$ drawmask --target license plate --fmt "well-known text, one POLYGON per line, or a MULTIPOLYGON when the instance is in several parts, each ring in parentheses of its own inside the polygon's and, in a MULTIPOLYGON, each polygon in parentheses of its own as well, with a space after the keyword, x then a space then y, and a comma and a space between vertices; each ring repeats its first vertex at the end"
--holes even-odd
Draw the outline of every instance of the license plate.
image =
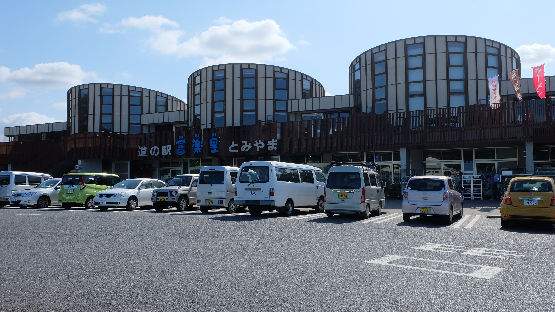
POLYGON ((161 201, 166 201, 166 197, 159 197, 158 200, 161 201))
POLYGON ((68 189, 67 192, 67 194, 73 194, 74 190, 72 189, 68 189))
POLYGON ((208 200, 207 198, 206 203, 206 204, 210 204, 208 205, 214 204, 214 201, 212 200, 208 200))
POLYGON ((537 205, 537 200, 535 199, 528 199, 524 200, 524 205, 530 206, 535 205, 537 205))
POLYGON ((348 197, 348 193, 338 193, 338 198, 343 199, 347 199, 348 197))
POLYGON ((431 209, 432 208, 427 207, 424 207, 420 208, 420 213, 422 213, 429 214, 431 209))

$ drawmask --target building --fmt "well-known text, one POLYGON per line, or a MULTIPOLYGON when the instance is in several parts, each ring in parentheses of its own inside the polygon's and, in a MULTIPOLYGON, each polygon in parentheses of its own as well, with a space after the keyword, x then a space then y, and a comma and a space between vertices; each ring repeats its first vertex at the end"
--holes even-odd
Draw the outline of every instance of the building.
POLYGON ((313 164, 325 168, 331 160, 376 161, 385 180, 398 185, 407 176, 418 174, 480 175, 486 173, 555 173, 554 111, 551 100, 555 98, 555 77, 546 77, 547 99, 538 100, 531 79, 521 79, 524 101, 517 101, 508 76, 511 71, 520 68, 520 57, 513 49, 499 42, 479 37, 438 35, 409 38, 383 44, 361 53, 349 65, 349 94, 325 97, 324 85, 306 74, 282 67, 260 64, 222 64, 202 68, 189 75, 187 87, 187 103, 163 93, 143 88, 113 84, 87 84, 73 87, 68 92, 68 122, 54 125, 37 125, 5 128, 4 132, 11 142, 0 144, 0 165, 17 169, 47 171, 57 175, 78 163, 87 170, 113 171, 125 177, 148 176, 163 178, 182 172, 195 171, 205 164, 239 164, 243 161, 255 159, 276 159, 313 164), (499 75, 502 104, 495 107, 489 105, 488 77, 499 75), (38 147, 52 154, 37 161, 33 152, 38 147))

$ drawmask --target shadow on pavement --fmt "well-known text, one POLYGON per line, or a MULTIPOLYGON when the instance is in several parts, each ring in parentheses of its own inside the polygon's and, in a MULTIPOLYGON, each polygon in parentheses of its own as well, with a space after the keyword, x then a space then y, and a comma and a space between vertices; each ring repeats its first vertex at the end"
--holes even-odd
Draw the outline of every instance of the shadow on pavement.
MULTIPOLYGON (((441 228, 449 226, 449 224, 446 224, 443 218, 438 216, 413 216, 409 222, 400 221, 396 226, 416 227, 425 228, 441 228)), ((456 216, 453 221, 456 222, 461 218, 456 216)))
POLYGON ((555 234, 555 223, 543 222, 536 222, 518 221, 514 221, 507 227, 500 227, 500 230, 508 232, 520 233, 533 234, 555 234))

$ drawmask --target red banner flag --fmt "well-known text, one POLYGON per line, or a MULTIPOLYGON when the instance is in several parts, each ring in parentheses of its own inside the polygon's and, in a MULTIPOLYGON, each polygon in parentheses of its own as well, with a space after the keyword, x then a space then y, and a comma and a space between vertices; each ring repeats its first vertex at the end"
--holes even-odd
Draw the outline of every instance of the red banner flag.
POLYGON ((540 99, 544 99, 546 97, 545 94, 545 82, 544 69, 544 65, 539 65, 541 66, 534 67, 533 70, 533 80, 535 89, 540 99))

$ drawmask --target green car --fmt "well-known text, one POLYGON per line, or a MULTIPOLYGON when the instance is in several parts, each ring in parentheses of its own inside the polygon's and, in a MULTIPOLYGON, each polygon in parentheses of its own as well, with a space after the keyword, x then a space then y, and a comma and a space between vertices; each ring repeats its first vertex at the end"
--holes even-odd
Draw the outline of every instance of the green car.
POLYGON ((85 206, 86 209, 90 209, 94 208, 94 197, 97 193, 114 185, 120 181, 119 176, 115 174, 99 173, 68 173, 63 176, 59 193, 59 200, 62 204, 62 208, 69 209, 74 206, 85 206))

